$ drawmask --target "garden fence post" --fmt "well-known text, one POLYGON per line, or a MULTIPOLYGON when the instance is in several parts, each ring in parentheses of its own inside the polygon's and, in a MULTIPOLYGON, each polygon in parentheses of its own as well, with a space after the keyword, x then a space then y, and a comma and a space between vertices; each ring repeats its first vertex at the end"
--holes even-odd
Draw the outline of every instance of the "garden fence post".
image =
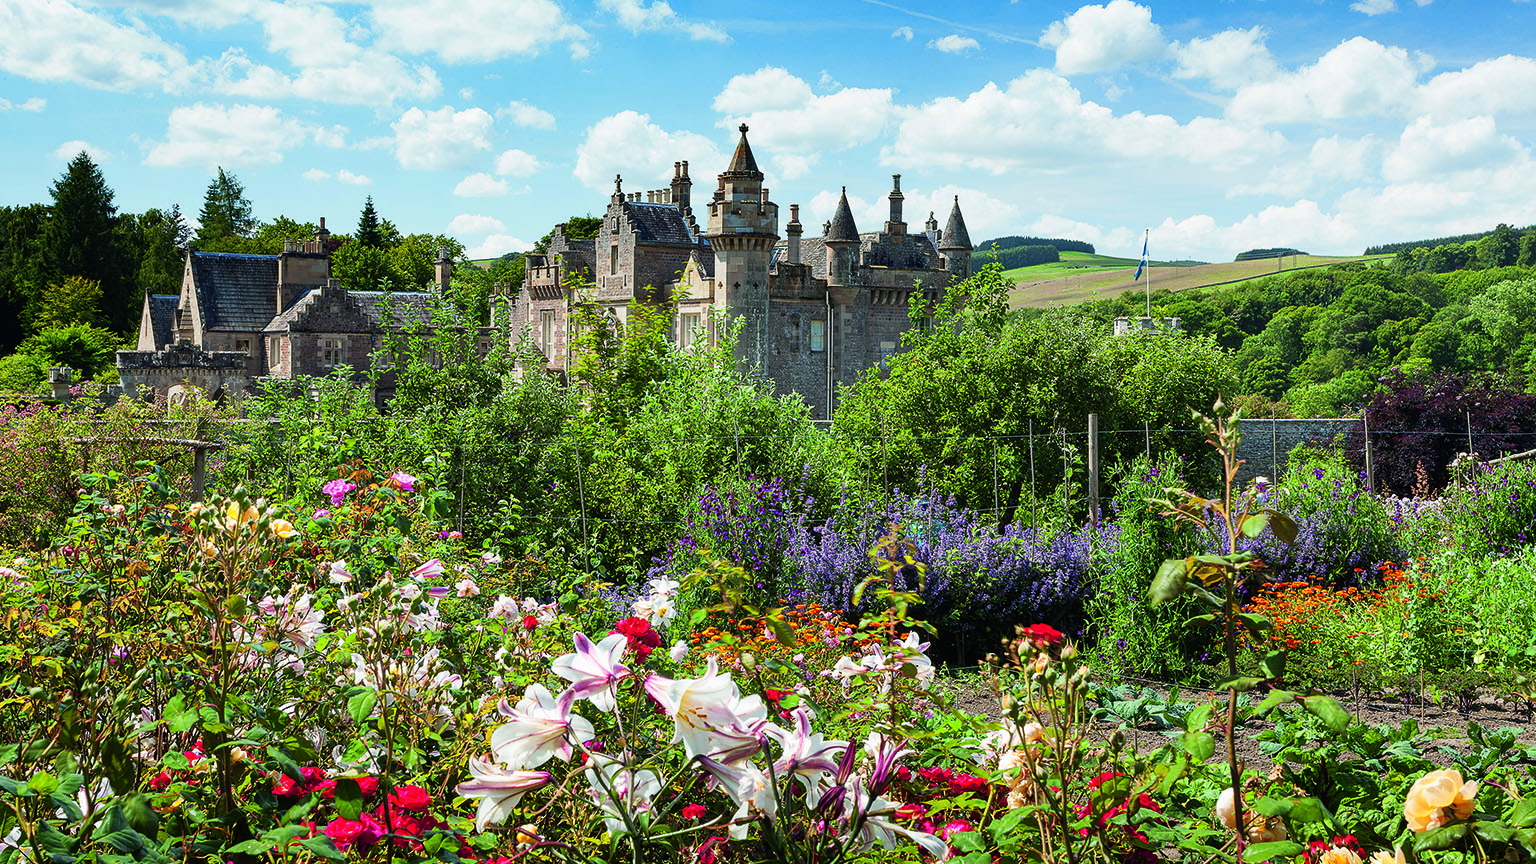
POLYGON ((1362 417, 1365 445, 1364 455, 1368 493, 1374 494, 1374 476, 1369 429, 1368 415, 1362 411, 1362 417))
POLYGON ((994 505, 993 511, 995 519, 1000 519, 998 471, 997 441, 995 437, 991 440, 992 450, 992 454, 994 505))
POLYGON ((461 470, 457 522, 458 531, 462 534, 464 522, 465 495, 467 466, 463 441, 461 440, 458 446, 458 454, 461 470))
POLYGON ((1089 483, 1088 496, 1090 525, 1097 531, 1099 516, 1099 479, 1100 465, 1099 418, 1096 413, 1089 413, 1088 418, 1088 457, 1089 483))
MULTIPOLYGON (((584 500, 584 483, 579 445, 573 442, 572 447, 575 456, 578 484, 578 493, 583 542, 584 547, 589 547, 587 517, 584 500)), ((590 548, 584 548, 584 554, 589 554, 590 548)))
POLYGON ((1032 531, 1036 526, 1036 509, 1037 505, 1035 460, 1033 422, 1032 417, 1029 422, 1028 450, 1030 466, 1031 525, 1032 531))
POLYGON ((1473 443, 1472 428, 1470 418, 1470 411, 1465 412, 1467 431, 1467 439, 1468 453, 1469 461, 1472 457, 1473 451, 1473 443))
POLYGON ((1152 464, 1152 457, 1150 441, 1150 421, 1144 421, 1145 448, 1149 469, 1152 464))
POLYGON ((192 495, 194 501, 199 502, 204 500, 207 449, 201 446, 194 445, 193 451, 194 459, 192 478, 192 495))

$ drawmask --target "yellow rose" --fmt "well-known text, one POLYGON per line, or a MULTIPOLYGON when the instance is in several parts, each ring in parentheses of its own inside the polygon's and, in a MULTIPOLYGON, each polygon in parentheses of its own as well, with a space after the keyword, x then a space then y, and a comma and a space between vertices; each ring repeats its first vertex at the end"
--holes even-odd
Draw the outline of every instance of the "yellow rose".
POLYGON ((273 519, 270 523, 270 529, 273 534, 279 538, 286 539, 294 537, 298 533, 292 524, 286 520, 280 519, 273 519))
POLYGON ((1372 855, 1369 864, 1407 864, 1405 857, 1400 847, 1396 847, 1395 854, 1384 851, 1378 851, 1372 855))
POLYGON ((1323 853, 1319 859, 1319 864, 1362 864, 1362 860, 1356 852, 1346 847, 1335 846, 1323 853))
POLYGON ((540 841, 536 826, 529 824, 523 824, 517 828, 515 834, 516 844, 519 848, 527 846, 532 846, 540 841))
POLYGON ((1474 809, 1478 786, 1476 782, 1464 782, 1459 772, 1453 769, 1434 770, 1415 781, 1408 794, 1404 807, 1404 816, 1409 827, 1416 833, 1423 833, 1449 823, 1452 818, 1466 819, 1474 809))

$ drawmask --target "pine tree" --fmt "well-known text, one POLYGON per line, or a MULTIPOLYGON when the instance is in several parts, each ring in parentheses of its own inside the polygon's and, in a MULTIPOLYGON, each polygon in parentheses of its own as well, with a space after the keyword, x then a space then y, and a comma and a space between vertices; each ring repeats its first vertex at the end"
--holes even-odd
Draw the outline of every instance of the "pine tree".
POLYGON ((220 167, 216 177, 209 185, 206 191, 203 206, 198 218, 200 224, 195 245, 201 248, 209 243, 228 237, 248 238, 256 227, 250 201, 246 198, 243 186, 235 176, 220 167))
POLYGON ((367 248, 380 248, 383 244, 379 219, 370 194, 366 199, 364 207, 361 212, 358 227, 355 233, 355 239, 358 243, 367 248))
POLYGON ((77 276, 100 283, 102 290, 101 309, 112 329, 124 333, 139 314, 131 280, 126 275, 126 262, 116 230, 118 220, 113 191, 107 186, 101 171, 88 154, 82 151, 70 161, 63 176, 49 188, 53 203, 43 242, 49 273, 48 284, 61 284, 66 277, 77 276))

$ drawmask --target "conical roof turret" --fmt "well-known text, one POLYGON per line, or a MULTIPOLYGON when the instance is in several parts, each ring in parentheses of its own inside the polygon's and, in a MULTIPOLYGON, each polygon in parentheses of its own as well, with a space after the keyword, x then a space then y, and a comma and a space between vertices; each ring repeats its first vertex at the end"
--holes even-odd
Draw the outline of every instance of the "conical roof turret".
POLYGON ((826 242, 858 242, 860 238, 857 230, 846 194, 846 187, 843 187, 840 199, 825 238, 826 242))
POLYGON ((725 172, 721 176, 727 179, 750 179, 760 181, 765 178, 756 162, 747 139, 748 126, 744 123, 739 126, 740 137, 731 161, 725 172))
POLYGON ((960 250, 971 251, 973 247, 958 202, 958 196, 956 196, 952 209, 942 235, 939 246, 939 250, 960 250))

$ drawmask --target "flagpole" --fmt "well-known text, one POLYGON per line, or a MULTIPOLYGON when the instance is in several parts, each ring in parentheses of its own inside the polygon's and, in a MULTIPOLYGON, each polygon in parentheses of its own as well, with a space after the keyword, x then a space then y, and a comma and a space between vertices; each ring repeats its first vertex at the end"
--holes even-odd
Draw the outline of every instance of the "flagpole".
MULTIPOLYGON (((1145 259, 1146 279, 1145 283, 1146 291, 1146 317, 1150 320, 1150 271, 1151 269, 1149 256, 1145 259)), ((1144 257, 1148 247, 1150 229, 1147 228, 1144 234, 1144 257)))

